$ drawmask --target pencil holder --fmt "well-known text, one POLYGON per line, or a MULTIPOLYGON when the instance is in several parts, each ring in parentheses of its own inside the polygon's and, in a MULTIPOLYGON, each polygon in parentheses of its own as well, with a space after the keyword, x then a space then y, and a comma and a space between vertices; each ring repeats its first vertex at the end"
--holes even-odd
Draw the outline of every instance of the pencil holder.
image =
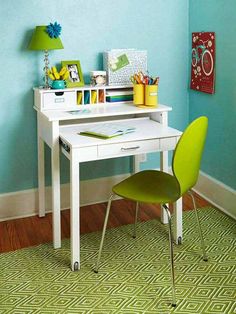
POLYGON ((144 85, 142 84, 134 84, 133 86, 133 90, 134 94, 133 97, 133 101, 135 105, 143 105, 144 103, 144 85))
POLYGON ((145 106, 147 106, 156 107, 158 104, 158 93, 157 95, 158 89, 158 85, 145 85, 145 106))

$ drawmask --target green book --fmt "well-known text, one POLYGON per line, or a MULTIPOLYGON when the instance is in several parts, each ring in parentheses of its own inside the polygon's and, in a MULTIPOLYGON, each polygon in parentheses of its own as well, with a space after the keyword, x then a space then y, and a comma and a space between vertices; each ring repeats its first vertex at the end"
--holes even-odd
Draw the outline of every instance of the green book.
POLYGON ((82 135, 93 136, 105 139, 108 139, 113 137, 120 136, 125 134, 130 133, 135 131, 135 127, 122 125, 116 124, 111 124, 106 123, 92 127, 89 127, 78 134, 82 135))

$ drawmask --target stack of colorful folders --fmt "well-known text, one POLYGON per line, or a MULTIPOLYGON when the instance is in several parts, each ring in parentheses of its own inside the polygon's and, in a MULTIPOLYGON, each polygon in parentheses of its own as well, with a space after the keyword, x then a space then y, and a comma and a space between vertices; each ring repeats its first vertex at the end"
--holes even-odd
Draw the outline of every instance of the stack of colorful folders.
POLYGON ((106 101, 109 102, 123 102, 132 101, 133 99, 133 92, 132 88, 126 88, 128 89, 123 90, 125 89, 119 90, 120 89, 112 90, 108 90, 106 94, 106 101))

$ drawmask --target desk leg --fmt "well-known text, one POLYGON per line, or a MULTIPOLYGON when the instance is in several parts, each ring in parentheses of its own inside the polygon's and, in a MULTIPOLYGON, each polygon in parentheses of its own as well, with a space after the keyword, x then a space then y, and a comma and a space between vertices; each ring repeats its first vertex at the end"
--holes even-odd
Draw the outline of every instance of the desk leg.
POLYGON ((61 246, 61 229, 60 196, 60 172, 59 149, 59 141, 58 124, 54 123, 53 122, 52 129, 52 137, 51 160, 52 182, 52 209, 53 231, 53 240, 54 248, 60 248, 61 246))
POLYGON ((44 217, 45 215, 45 167, 44 148, 44 141, 40 138, 42 137, 38 136, 38 185, 39 205, 39 217, 44 217))
POLYGON ((140 171, 140 155, 134 155, 133 158, 133 173, 136 173, 140 171))
POLYGON ((173 234, 176 244, 181 244, 182 242, 183 237, 182 234, 182 198, 179 198, 176 203, 173 204, 174 214, 174 236, 173 234))
POLYGON ((72 271, 79 270, 80 268, 80 192, 79 169, 79 163, 76 157, 77 154, 72 150, 71 154, 70 167, 70 234, 71 238, 70 242, 71 248, 71 267, 72 271))
MULTIPOLYGON (((169 172, 168 169, 168 151, 164 151, 160 153, 160 170, 168 173, 169 172)), ((168 218, 165 210, 162 207, 161 212, 161 221, 163 224, 167 224, 168 222, 168 218)))
POLYGON ((39 217, 44 217, 45 215, 45 165, 44 146, 44 142, 42 138, 41 137, 41 129, 42 127, 41 122, 41 118, 39 113, 37 113, 37 134, 38 154, 38 186, 39 206, 39 217))
MULTIPOLYGON (((177 244, 183 243, 182 242, 182 198, 180 198, 177 202, 173 204, 174 212, 174 232, 173 236, 177 244)), ((160 165, 161 170, 167 172, 168 174, 168 152, 166 151, 162 152, 161 153, 161 167, 160 165)), ((168 223, 167 216, 165 212, 162 207, 161 218, 161 220, 164 224, 168 223)))
MULTIPOLYGON (((174 205, 174 236, 176 243, 181 243, 182 239, 182 198, 180 198, 174 205)), ((157 121, 165 126, 168 126, 168 112, 164 112, 160 114, 155 113, 151 114, 151 118, 156 121, 157 121)), ((160 170, 168 173, 168 153, 169 152, 165 151, 160 153, 161 160, 160 161, 160 170)), ((168 223, 168 219, 166 214, 164 210, 162 208, 161 219, 162 223, 168 223)))

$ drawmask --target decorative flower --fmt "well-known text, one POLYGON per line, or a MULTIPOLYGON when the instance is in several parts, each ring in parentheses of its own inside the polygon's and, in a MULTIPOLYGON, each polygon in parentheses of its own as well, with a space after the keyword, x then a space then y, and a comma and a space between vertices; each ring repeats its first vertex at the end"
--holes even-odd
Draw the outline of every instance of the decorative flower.
POLYGON ((62 29, 60 25, 60 23, 59 25, 56 21, 53 25, 53 23, 50 23, 48 26, 47 24, 46 31, 50 37, 51 38, 55 38, 59 37, 59 36, 61 33, 61 29, 62 29))
POLYGON ((212 41, 209 40, 208 42, 208 46, 211 47, 212 45, 212 41))

